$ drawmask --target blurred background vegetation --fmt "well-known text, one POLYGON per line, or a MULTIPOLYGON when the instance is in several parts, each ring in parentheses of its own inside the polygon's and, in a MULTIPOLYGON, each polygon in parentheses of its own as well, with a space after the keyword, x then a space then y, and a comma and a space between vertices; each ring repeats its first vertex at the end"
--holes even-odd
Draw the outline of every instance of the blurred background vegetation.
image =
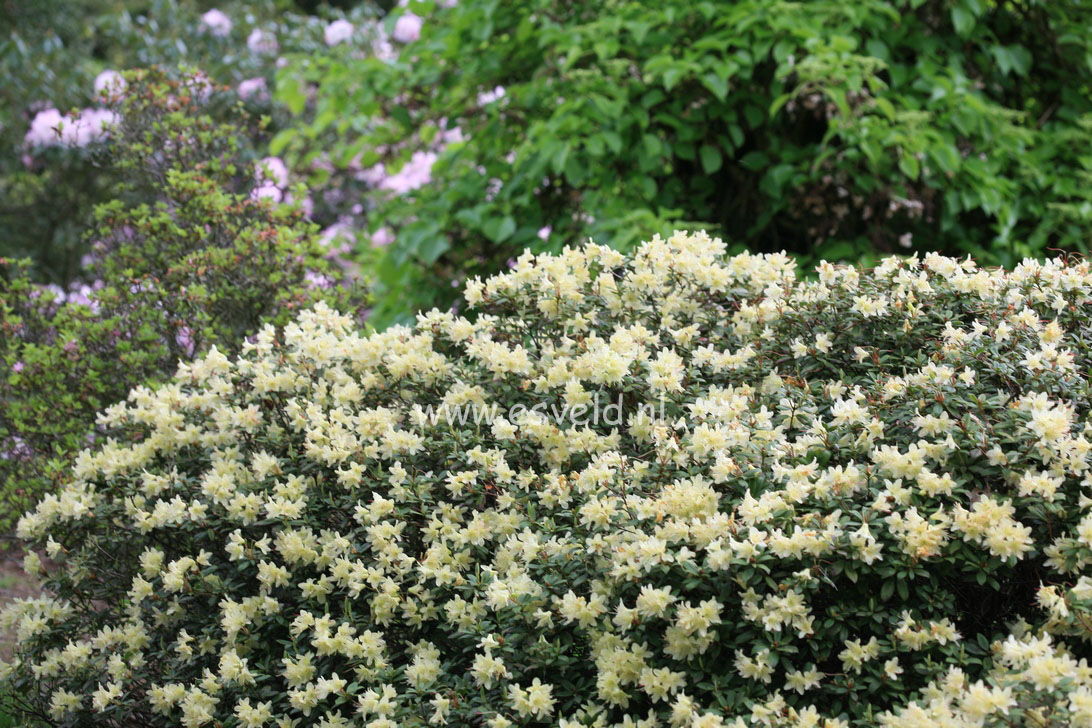
MULTIPOLYGON (((274 0, 230 4, 220 10, 233 22, 230 31, 222 36, 209 31, 201 19, 214 5, 174 0, 0 0, 0 129, 0 255, 32 257, 35 275, 41 280, 66 287, 81 275, 80 259, 86 251, 86 228, 95 205, 114 197, 116 181, 97 161, 94 148, 53 145, 30 149, 25 137, 39 111, 54 108, 62 113, 99 104, 94 82, 100 73, 159 65, 170 69, 185 64, 198 68, 219 84, 236 86, 246 79, 272 80, 277 54, 253 51, 247 37, 257 28, 277 39, 277 52, 312 53, 321 45, 326 18, 344 17, 344 13, 326 5, 321 16, 312 15, 313 4, 274 0)), ((268 94, 257 93, 249 98, 252 113, 270 113, 268 94)), ((351 9, 360 3, 347 3, 349 17, 367 17, 379 11, 379 4, 351 9)))
POLYGON ((699 225, 751 251, 788 250, 807 267, 822 258, 867 263, 882 255, 935 249, 1002 266, 1055 249, 1085 252, 1090 221, 1092 29, 1089 2, 887 0, 787 2, 493 0, 318 3, 302 0, 209 3, 180 0, 0 1, 0 101, 0 255, 31 257, 34 277, 66 288, 82 277, 92 208, 117 196, 117 183, 91 145, 28 147, 27 134, 39 112, 96 106, 95 79, 102 71, 189 64, 225 90, 208 100, 213 112, 243 98, 249 112, 268 121, 260 133, 239 132, 251 162, 274 153, 312 193, 311 220, 346 237, 374 292, 373 325, 409 320, 419 307, 452 305, 461 280, 497 270, 526 246, 545 251, 591 238, 625 250, 654 232, 699 225), (328 29, 338 21, 351 23, 352 35, 331 44, 328 29), (210 11, 227 19, 228 29, 206 21, 210 11))
MULTIPOLYGON (((279 74, 278 97, 311 123, 293 124, 274 139, 274 149, 302 162, 321 152, 342 162, 405 161, 437 131, 458 126, 465 140, 442 151, 428 183, 412 194, 378 199, 369 227, 390 226, 396 243, 377 271, 380 290, 395 290, 418 306, 450 302, 422 283, 486 273, 524 247, 553 248, 588 238, 625 249, 657 230, 701 226, 750 251, 788 250, 809 267, 821 258, 869 263, 881 255, 929 250, 973 256, 986 265, 1006 265, 1056 249, 1086 251, 1091 211, 1089 192, 1092 54, 1089 3, 922 0, 669 2, 559 2, 555 0, 464 1, 423 27, 421 39, 391 64, 347 56, 301 58, 279 74)), ((381 306, 381 321, 404 315, 400 303, 381 306)))
POLYGON ((0 0, 0 405, 0 457, 7 471, 0 526, 61 478, 76 450, 95 436, 94 413, 137 385, 161 382, 176 362, 214 345, 232 350, 259 321, 279 319, 314 297, 340 297, 375 328, 411 321, 419 308, 456 306, 463 282, 504 269, 522 250, 553 251, 591 239, 624 250, 672 228, 705 228, 739 250, 790 252, 805 272, 822 259, 870 264, 881 256, 938 251, 1007 267, 1025 257, 1087 252, 1092 219, 1092 0, 877 0, 841 1, 419 0, 318 3, 311 0, 0 0), (276 240, 261 256, 253 246, 276 240))

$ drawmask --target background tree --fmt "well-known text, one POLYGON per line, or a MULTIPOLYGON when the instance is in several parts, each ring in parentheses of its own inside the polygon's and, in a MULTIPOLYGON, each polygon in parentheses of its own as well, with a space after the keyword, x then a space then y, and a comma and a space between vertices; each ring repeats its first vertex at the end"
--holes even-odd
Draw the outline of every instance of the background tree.
POLYGON ((432 18, 394 63, 342 54, 311 54, 281 72, 277 95, 299 114, 313 102, 311 121, 282 132, 272 146, 303 163, 327 151, 337 162, 367 171, 382 163, 388 175, 424 165, 428 185, 378 184, 366 205, 368 230, 395 237, 379 267, 379 322, 406 319, 415 308, 453 302, 456 289, 432 281, 457 281, 501 268, 524 248, 551 250, 589 238, 625 250, 652 231, 699 224, 741 249, 791 252, 807 268, 821 258, 872 262, 878 254, 936 250, 1005 266, 1054 248, 1086 251, 1092 203, 1088 196, 1092 61, 1092 16, 1086 3, 888 0, 795 2, 557 2, 553 0, 487 0, 447 5, 414 0, 383 22, 393 27, 411 13, 432 18), (420 164, 425 153, 439 153, 434 165, 420 164))

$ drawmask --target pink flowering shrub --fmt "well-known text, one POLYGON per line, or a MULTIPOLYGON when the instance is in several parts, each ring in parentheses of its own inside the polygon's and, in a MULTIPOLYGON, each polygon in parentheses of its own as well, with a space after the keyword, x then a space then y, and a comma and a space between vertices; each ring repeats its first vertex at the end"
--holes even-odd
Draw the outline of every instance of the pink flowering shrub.
POLYGON ((266 54, 274 54, 279 50, 279 45, 276 36, 273 32, 255 27, 247 37, 247 45, 250 50, 255 53, 266 54))
MULTIPOLYGON (((0 93, 0 146, 10 152, 0 155, 0 196, 8 213, 0 216, 0 256, 33 258, 32 276, 65 287, 82 274, 79 261, 87 252, 79 236, 96 205, 117 195, 117 181, 102 161, 103 123, 117 120, 102 115, 126 92, 120 73, 152 65, 174 69, 184 66, 200 69, 209 82, 195 86, 195 93, 210 94, 211 112, 216 117, 240 98, 255 116, 269 116, 273 131, 292 120, 272 99, 275 75, 291 56, 325 50, 324 28, 339 20, 355 29, 353 37, 341 50, 346 53, 371 52, 371 44, 380 40, 379 8, 368 0, 336 3, 339 9, 275 0, 229 0, 214 4, 174 0, 117 3, 95 0, 75 6, 61 0, 38 0, 0 7, 0 61, 6 78, 0 93)), ((326 225, 349 213, 349 204, 336 206, 314 199, 314 221, 326 225)), ((246 140, 258 157, 265 156, 268 129, 246 140)))
POLYGON ((107 438, 75 459, 71 484, 21 519, 18 533, 49 554, 48 597, 14 603, 2 619, 18 631, 19 651, 0 676, 24 709, 54 725, 231 726, 575 726, 752 727, 1085 726, 1092 720, 1087 642, 1092 622, 1091 416, 1092 266, 1083 261, 1025 261, 1008 273, 941 256, 886 259, 871 271, 820 263, 815 280, 801 280, 786 254, 728 256, 723 241, 678 232, 643 244, 630 257, 594 244, 553 255, 522 254, 508 273, 465 286, 469 317, 433 309, 409 326, 368 334, 324 304, 282 328, 266 326, 233 357, 213 349, 159 388, 137 388, 98 417, 107 438))
POLYGON ((239 116, 234 126, 213 121, 198 98, 184 93, 193 79, 171 79, 158 71, 131 75, 127 96, 118 102, 119 125, 113 130, 111 164, 132 186, 123 197, 99 206, 88 238, 95 241, 83 265, 88 281, 65 288, 33 283, 26 263, 0 257, 0 475, 0 528, 9 532, 17 516, 42 493, 56 491, 68 478, 71 459, 96 436, 95 413, 137 385, 162 381, 172 373, 179 359, 187 360, 215 345, 230 352, 265 321, 286 322, 294 312, 319 300, 360 301, 361 293, 334 286, 353 283, 328 259, 339 253, 320 246, 315 230, 298 207, 271 204, 250 194, 259 182, 238 175, 244 161, 236 142, 245 117, 239 116))
POLYGON ((419 39, 423 22, 422 18, 411 12, 404 12, 397 19, 391 36, 399 43, 411 43, 419 39))
POLYGON ((201 17, 201 25, 204 30, 212 35, 219 37, 223 37, 229 35, 233 26, 233 23, 229 16, 217 8, 213 8, 204 13, 201 17))
POLYGON ((327 45, 332 46, 337 45, 348 40, 352 35, 354 31, 354 27, 348 20, 342 19, 338 19, 327 25, 324 30, 324 38, 327 45))
POLYGON ((92 143, 101 141, 118 122, 117 115, 108 109, 98 108, 88 108, 77 114, 62 114, 54 108, 47 108, 36 114, 24 138, 24 145, 29 151, 41 147, 57 145, 72 147, 85 147, 92 143))

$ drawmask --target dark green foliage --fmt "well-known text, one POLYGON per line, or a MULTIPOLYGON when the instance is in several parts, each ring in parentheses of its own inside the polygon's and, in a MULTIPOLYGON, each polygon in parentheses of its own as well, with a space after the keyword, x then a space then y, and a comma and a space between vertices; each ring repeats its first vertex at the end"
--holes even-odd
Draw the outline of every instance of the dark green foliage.
POLYGON ((285 323, 299 309, 323 300, 342 306, 359 299, 354 291, 316 287, 311 281, 324 274, 335 277, 300 210, 251 199, 253 177, 250 165, 242 163, 236 141, 241 127, 212 121, 187 87, 194 79, 172 80, 159 71, 130 75, 130 90, 120 108, 124 121, 112 135, 112 170, 127 181, 126 198, 99 206, 91 233, 97 258, 88 270, 100 280, 91 305, 58 302, 57 294, 30 281, 27 262, 0 258, 0 454, 0 476, 6 487, 0 497, 0 529, 6 530, 33 498, 60 485, 73 455, 95 437, 95 412, 125 397, 133 386, 158 382, 172 375, 178 362, 217 346, 221 351, 235 351, 262 322, 285 323))
POLYGON ((1090 222, 1092 18, 1088 2, 893 1, 744 2, 494 0, 459 3, 449 11, 432 2, 411 2, 408 9, 427 18, 421 38, 392 65, 370 57, 308 56, 278 78, 279 97, 302 110, 309 85, 318 85, 314 121, 301 132, 286 132, 273 144, 304 155, 333 147, 343 164, 358 156, 361 167, 383 161, 394 171, 442 128, 461 127, 468 141, 449 146, 432 171, 433 182, 406 196, 376 195, 371 230, 388 225, 398 234, 380 271, 383 321, 404 316, 415 307, 451 303, 454 288, 420 284, 434 278, 457 279, 496 270, 525 246, 551 251, 590 238, 624 250, 654 231, 699 224, 752 251, 790 251, 808 267, 821 258, 870 262, 879 254, 933 249, 1005 266, 1055 247, 1086 251, 1090 222), (484 102, 479 94, 504 86, 504 98, 484 102), (536 233, 553 228, 545 242, 536 233))

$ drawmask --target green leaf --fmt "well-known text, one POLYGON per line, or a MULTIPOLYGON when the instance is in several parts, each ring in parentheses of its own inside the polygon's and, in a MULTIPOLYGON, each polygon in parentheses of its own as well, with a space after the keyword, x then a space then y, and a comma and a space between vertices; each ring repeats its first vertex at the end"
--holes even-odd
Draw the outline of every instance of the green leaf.
POLYGON ((646 109, 650 109, 667 98, 667 96, 661 88, 651 88, 641 99, 641 106, 646 109))
POLYGON ((736 148, 742 147, 745 139, 743 129, 737 124, 730 124, 728 127, 729 134, 733 143, 736 148))
POLYGON ((954 174, 959 168, 961 159, 959 154, 954 145, 945 143, 941 143, 931 148, 929 152, 931 158, 944 173, 954 174))
POLYGON ((1013 72, 1022 77, 1028 74, 1032 61, 1032 56, 1023 46, 1019 45, 1004 46, 996 45, 989 49, 1003 75, 1008 75, 1013 72))
POLYGON ((718 100, 723 101, 727 98, 728 90, 728 83, 726 78, 722 78, 714 72, 708 72, 702 78, 702 83, 718 100))
POLYGON ((298 115, 302 113, 306 106, 307 96, 304 90, 302 83, 289 81, 278 85, 277 91, 278 99, 284 102, 288 108, 293 114, 298 115))
POLYGON ((455 213, 455 219, 460 222, 469 227, 480 229, 482 224, 483 205, 475 207, 462 209, 455 213))
POLYGON ((961 37, 966 37, 974 27, 976 19, 974 15, 960 3, 953 7, 951 11, 951 18, 957 34, 961 37))
POLYGON ((895 582, 889 579, 882 584, 880 591, 880 597, 881 601, 888 601, 894 593, 895 587, 895 582))
POLYGON ((895 107, 887 98, 881 97, 875 97, 875 103, 877 107, 889 121, 895 121, 895 107))
POLYGON ((744 108, 744 116, 749 127, 756 130, 762 126, 764 119, 761 109, 759 107, 752 104, 747 104, 744 108))
POLYGON ((560 174, 564 171, 570 150, 570 143, 565 143, 558 148, 551 159, 551 166, 555 174, 560 174))
POLYGON ((271 155, 278 156, 282 153, 297 135, 296 129, 290 127, 281 130, 276 134, 270 142, 269 149, 271 155))
POLYGON ((901 156, 898 164, 899 168, 905 175, 911 179, 916 180, 918 177, 920 169, 918 160, 910 153, 904 151, 901 156))
POLYGON ((659 138, 651 134, 644 134, 642 137, 642 142, 647 155, 653 157, 658 156, 662 150, 662 144, 659 138))
MULTIPOLYGON (((439 226, 434 223, 417 223, 405 227, 397 237, 394 253, 395 257, 404 261, 410 255, 415 255, 424 258, 423 250, 430 249, 434 244, 429 242, 440 235, 439 226)), ((434 262, 434 258, 428 262, 434 262)))
POLYGON ((769 107, 769 115, 771 118, 776 115, 782 106, 792 98, 793 94, 791 93, 785 93, 776 97, 769 107))
POLYGON ((497 243, 501 242, 511 236, 516 231, 516 223, 513 217, 509 216, 491 218, 486 221, 482 228, 483 233, 491 240, 497 243))
POLYGON ((789 164, 780 164, 767 170, 760 184, 760 189, 770 197, 777 198, 781 196, 781 191, 789 180, 793 175, 795 170, 793 166, 789 164))
POLYGON ((769 160, 767 156, 763 151, 754 150, 743 156, 739 161, 740 166, 751 171, 757 171, 767 167, 769 160))
POLYGON ((433 263, 445 252, 450 248, 450 244, 446 236, 439 234, 424 239, 417 249, 417 255, 425 262, 429 264, 433 263))
POLYGON ((723 160, 719 149, 709 144, 703 144, 699 150, 702 166, 706 174, 713 174, 721 168, 723 160))
POLYGON ((679 82, 685 73, 685 69, 677 66, 667 69, 663 74, 663 83, 666 90, 671 91, 675 85, 679 82))

